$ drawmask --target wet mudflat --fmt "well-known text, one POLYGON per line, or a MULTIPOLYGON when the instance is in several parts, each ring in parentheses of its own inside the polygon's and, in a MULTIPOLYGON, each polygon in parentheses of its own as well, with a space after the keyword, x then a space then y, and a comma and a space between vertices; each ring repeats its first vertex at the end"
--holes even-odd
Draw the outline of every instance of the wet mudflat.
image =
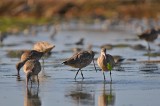
MULTIPOLYGON (((138 44, 145 45, 143 46, 147 47, 147 43, 145 41, 139 40, 135 34, 126 32, 112 31, 105 31, 83 30, 75 30, 61 29, 58 34, 51 40, 49 32, 40 32, 36 35, 32 36, 26 36, 22 35, 18 36, 11 36, 5 39, 3 46, 0 49, 0 87, 1 91, 0 100, 0 106, 8 106, 12 105, 21 106, 49 106, 53 105, 66 106, 122 106, 159 106, 160 102, 159 100, 160 94, 160 56, 150 57, 146 55, 147 50, 143 49, 135 49, 132 47, 138 44), (72 68, 68 66, 63 65, 62 62, 67 58, 73 55, 74 51, 77 47, 82 49, 87 50, 89 45, 92 45, 92 50, 96 51, 95 60, 99 55, 101 45, 107 45, 109 44, 113 47, 106 52, 115 56, 120 56, 125 59, 115 67, 112 73, 112 82, 110 81, 110 77, 108 72, 106 72, 106 81, 103 81, 103 75, 101 71, 96 72, 94 68, 93 63, 83 69, 83 73, 85 78, 83 81, 80 74, 77 76, 77 80, 73 80, 77 69, 72 68), (37 41, 43 41, 41 40, 47 41, 56 45, 56 47, 52 50, 52 54, 45 59, 45 63, 44 68, 41 72, 39 76, 40 82, 40 87, 37 86, 37 82, 34 82, 32 88, 26 89, 25 82, 25 74, 23 73, 23 69, 21 69, 20 74, 21 76, 19 80, 17 78, 15 64, 20 60, 17 56, 17 52, 14 54, 8 52, 12 51, 28 49, 32 49, 33 43, 37 41), (84 45, 74 45, 80 38, 84 38, 84 45)), ((152 45, 151 43, 152 52, 156 53, 160 52, 159 46, 160 38, 158 38, 152 45)), ((98 67, 96 63, 97 69, 98 67)))

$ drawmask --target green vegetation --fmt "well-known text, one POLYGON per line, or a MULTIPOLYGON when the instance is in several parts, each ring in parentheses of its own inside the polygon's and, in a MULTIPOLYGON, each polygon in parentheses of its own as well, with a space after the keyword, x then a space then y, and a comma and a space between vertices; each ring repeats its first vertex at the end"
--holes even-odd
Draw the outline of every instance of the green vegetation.
POLYGON ((29 25, 35 24, 38 25, 47 23, 49 20, 44 18, 37 19, 33 17, 29 18, 14 17, 0 17, 0 31, 5 32, 16 32, 22 30, 29 25))
POLYGON ((81 19, 86 21, 87 22, 91 22, 92 19, 96 19, 98 18, 103 20, 109 18, 116 19, 114 18, 123 19, 125 20, 131 18, 151 18, 158 19, 160 15, 159 10, 160 12, 160 1, 158 0, 91 0, 93 1, 87 0, 33 0, 36 2, 32 3, 26 3, 26 1, 33 1, 31 0, 1 0, 0 5, 0 30, 2 31, 19 30, 23 29, 26 25, 31 24, 41 24, 56 19, 60 20, 62 19, 66 20, 75 19, 81 19))

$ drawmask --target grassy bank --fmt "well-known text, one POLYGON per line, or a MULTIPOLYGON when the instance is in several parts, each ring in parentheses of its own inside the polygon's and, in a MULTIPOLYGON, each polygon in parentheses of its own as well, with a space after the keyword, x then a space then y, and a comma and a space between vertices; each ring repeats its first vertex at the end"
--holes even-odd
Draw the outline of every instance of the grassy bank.
POLYGON ((0 31, 7 31, 19 29, 23 29, 26 25, 31 24, 38 24, 45 23, 48 21, 55 21, 55 19, 61 20, 62 19, 69 20, 74 18, 87 20, 98 18, 100 19, 113 18, 125 19, 126 17, 129 18, 144 18, 142 17, 148 18, 152 18, 156 19, 160 17, 160 1, 158 0, 91 0, 93 1, 87 0, 33 0, 36 2, 32 3, 26 2, 26 0, 1 0, 0 5, 0 31))
POLYGON ((17 32, 21 30, 22 30, 29 25, 38 25, 47 23, 49 20, 45 18, 40 18, 38 19, 34 17, 27 18, 15 17, 0 17, 0 31, 3 32, 17 32))

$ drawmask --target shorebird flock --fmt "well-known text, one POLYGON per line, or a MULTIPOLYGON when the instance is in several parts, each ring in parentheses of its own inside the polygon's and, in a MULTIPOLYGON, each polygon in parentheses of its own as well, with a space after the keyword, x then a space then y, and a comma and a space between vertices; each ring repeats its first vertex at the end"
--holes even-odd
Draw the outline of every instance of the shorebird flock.
MULTIPOLYGON (((55 45, 49 43, 44 41, 39 41, 33 45, 33 50, 28 50, 24 51, 19 62, 16 65, 17 72, 17 76, 20 76, 20 72, 19 72, 22 67, 23 67, 24 72, 26 75, 26 85, 28 88, 28 82, 30 81, 32 86, 32 76, 36 76, 38 82, 38 86, 39 86, 39 82, 38 75, 41 70, 41 64, 39 61, 44 55, 52 50, 55 46, 55 45)), ((82 80, 84 77, 81 69, 87 66, 93 61, 94 67, 97 73, 97 70, 95 65, 94 58, 95 54, 94 51, 90 50, 87 51, 81 51, 74 54, 74 55, 63 62, 62 63, 62 64, 70 66, 74 68, 78 68, 78 70, 75 76, 75 80, 77 76, 79 72, 80 70, 81 72, 82 80)), ((105 79, 104 71, 110 71, 110 75, 111 75, 111 71, 114 66, 115 66, 115 62, 112 56, 108 54, 106 54, 106 49, 104 48, 102 48, 101 53, 97 60, 98 66, 102 69, 104 77, 104 81, 105 79)))
POLYGON ((20 74, 19 72, 22 67, 23 67, 24 72, 26 75, 26 86, 28 86, 29 79, 31 82, 31 86, 32 84, 31 76, 37 76, 38 85, 39 87, 39 82, 38 75, 41 70, 41 65, 39 61, 42 57, 43 58, 44 55, 52 50, 52 49, 56 46, 44 41, 40 41, 40 42, 35 43, 33 47, 33 50, 29 50, 23 51, 25 52, 21 55, 21 59, 19 63, 18 61, 17 65, 16 63, 17 75, 19 78, 20 74))
MULTIPOLYGON (((27 50, 21 55, 21 59, 20 60, 16 65, 17 72, 17 76, 20 76, 20 70, 23 66, 24 73, 26 74, 26 85, 28 88, 28 82, 30 81, 32 86, 32 76, 36 76, 37 77, 38 85, 39 87, 39 82, 38 75, 41 70, 41 66, 44 66, 44 55, 50 52, 55 46, 55 45, 45 41, 38 41, 40 42, 36 42, 33 46, 33 49, 31 50, 27 50), (38 61, 41 59, 43 60, 43 64, 41 65, 42 64, 38 61)), ((80 70, 82 78, 83 79, 85 78, 81 69, 84 68, 89 65, 93 60, 94 67, 97 73, 97 71, 96 66, 94 60, 95 56, 95 52, 91 50, 84 50, 86 51, 80 50, 81 51, 77 51, 74 55, 62 62, 62 64, 73 67, 78 69, 74 78, 75 80, 80 70)), ((104 80, 106 80, 105 76, 105 72, 110 72, 110 77, 112 82, 111 72, 112 70, 116 65, 116 63, 112 55, 106 53, 106 48, 102 47, 100 52, 100 56, 97 59, 97 63, 103 74, 104 80)), ((159 29, 150 29, 152 30, 148 30, 137 36, 141 39, 143 39, 147 41, 148 43, 148 48, 149 52, 150 50, 149 42, 153 42, 157 38, 160 31, 159 29)), ((77 45, 83 45, 83 40, 84 40, 83 38, 79 40, 81 41, 74 43, 77 45)))

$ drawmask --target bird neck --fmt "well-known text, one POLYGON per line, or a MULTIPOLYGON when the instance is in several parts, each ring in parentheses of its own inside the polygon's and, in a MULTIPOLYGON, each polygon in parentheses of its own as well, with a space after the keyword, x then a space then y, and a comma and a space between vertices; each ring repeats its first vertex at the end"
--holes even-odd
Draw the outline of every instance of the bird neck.
POLYGON ((104 56, 106 60, 106 53, 105 52, 101 52, 101 56, 104 56))
POLYGON ((30 59, 28 58, 23 61, 22 61, 18 63, 22 66, 30 59))

